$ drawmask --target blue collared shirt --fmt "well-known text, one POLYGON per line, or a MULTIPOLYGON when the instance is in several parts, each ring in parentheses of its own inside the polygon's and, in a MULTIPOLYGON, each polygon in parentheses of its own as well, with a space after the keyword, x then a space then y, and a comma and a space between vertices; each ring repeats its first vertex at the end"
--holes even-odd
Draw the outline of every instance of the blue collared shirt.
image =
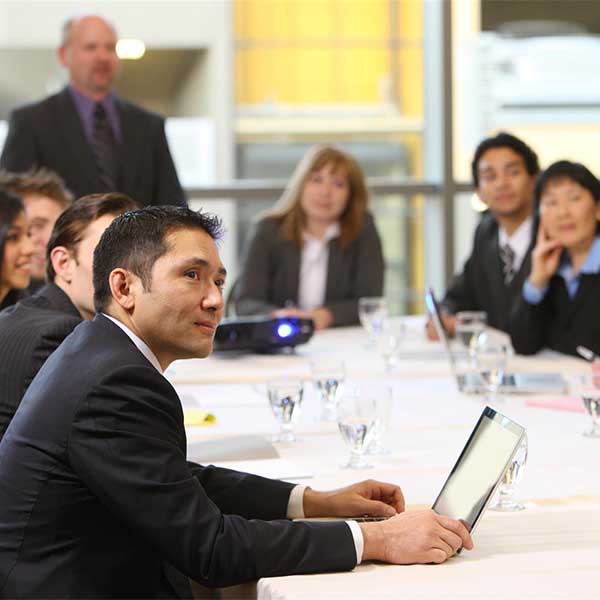
MULTIPOLYGON (((73 86, 69 86, 68 88, 82 123, 87 142, 92 143, 94 132, 94 110, 97 102, 78 91, 73 86)), ((116 140, 122 143, 122 134, 119 115, 115 103, 114 94, 110 93, 98 102, 103 105, 108 121, 116 140)))
MULTIPOLYGON (((595 274, 600 272, 600 236, 597 236, 594 241, 583 265, 577 274, 574 273, 568 253, 564 252, 558 269, 556 274, 563 278, 570 298, 573 299, 577 293, 580 281, 580 274, 595 274)), ((542 289, 537 288, 527 280, 524 285, 523 290, 523 298, 530 304, 539 304, 543 299, 548 289, 547 285, 542 289)))

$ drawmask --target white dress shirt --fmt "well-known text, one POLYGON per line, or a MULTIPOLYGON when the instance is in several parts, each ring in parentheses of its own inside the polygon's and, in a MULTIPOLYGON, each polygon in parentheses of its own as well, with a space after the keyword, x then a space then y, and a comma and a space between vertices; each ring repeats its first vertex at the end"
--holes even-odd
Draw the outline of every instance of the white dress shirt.
POLYGON ((312 310, 323 306, 325 302, 329 251, 329 242, 340 235, 340 224, 336 222, 328 226, 322 239, 315 237, 304 230, 303 235, 304 243, 302 247, 299 279, 298 298, 298 307, 304 310, 312 310))
MULTIPOLYGON (((101 314, 111 321, 123 331, 132 341, 138 349, 151 364, 164 376, 163 371, 156 356, 144 341, 132 331, 123 323, 107 314, 103 313, 101 314)), ((303 497, 306 486, 300 485, 296 485, 292 490, 289 497, 286 515, 288 519, 304 518, 303 503, 303 497)), ((359 525, 354 521, 346 521, 351 531, 355 545, 357 560, 357 564, 361 563, 364 547, 364 539, 359 525)))
POLYGON ((509 236, 503 227, 499 227, 499 247, 501 248, 508 244, 514 253, 513 270, 515 274, 519 271, 531 243, 533 231, 533 217, 530 216, 509 236))

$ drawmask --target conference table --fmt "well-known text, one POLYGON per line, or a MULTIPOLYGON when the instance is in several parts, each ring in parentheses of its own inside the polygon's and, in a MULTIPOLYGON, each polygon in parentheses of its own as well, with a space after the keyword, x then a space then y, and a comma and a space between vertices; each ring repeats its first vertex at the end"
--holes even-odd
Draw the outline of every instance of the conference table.
MULTIPOLYGON (((206 359, 175 362, 166 373, 180 395, 186 416, 189 458, 204 463, 209 462, 308 485, 316 489, 334 489, 369 477, 401 485, 409 510, 431 506, 486 403, 480 395, 459 393, 442 343, 425 341, 423 317, 404 318, 406 334, 399 348, 397 364, 388 372, 377 349, 367 347, 367 334, 360 328, 340 328, 320 332, 292 353, 267 355, 218 353, 206 359), (348 383, 389 385, 393 393, 393 414, 384 442, 390 454, 369 457, 371 469, 350 470, 340 468, 348 453, 335 422, 322 422, 318 396, 310 380, 310 361, 323 361, 335 356, 345 361, 348 383), (299 439, 294 443, 270 445, 267 441, 279 431, 266 398, 266 381, 281 375, 299 377, 305 380, 302 410, 294 427, 299 439), (204 425, 197 417, 207 411, 215 416, 215 423, 204 425)), ((441 565, 394 566, 370 562, 359 565, 352 572, 264 578, 253 584, 219 591, 215 597, 257 597, 262 599, 403 597, 443 598, 600 598, 600 440, 582 436, 592 421, 569 390, 562 394, 526 395, 500 395, 493 407, 527 428, 529 451, 527 463, 516 495, 525 505, 525 510, 508 513, 487 511, 474 533, 475 549, 459 554, 441 565)), ((560 372, 567 381, 590 367, 585 361, 546 351, 534 357, 510 356, 508 370, 514 372, 560 372)))

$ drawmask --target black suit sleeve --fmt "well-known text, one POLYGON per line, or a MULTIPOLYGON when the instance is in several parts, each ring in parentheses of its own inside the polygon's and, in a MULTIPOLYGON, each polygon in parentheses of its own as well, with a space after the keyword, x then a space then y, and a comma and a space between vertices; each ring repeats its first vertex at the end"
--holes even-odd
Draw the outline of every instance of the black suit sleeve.
POLYGON ((164 120, 160 119, 159 125, 155 141, 154 151, 155 155, 155 175, 154 204, 158 205, 163 204, 170 204, 180 206, 187 206, 187 200, 180 184, 166 137, 164 125, 164 120))
POLYGON ((531 304, 526 301, 521 294, 516 301, 512 313, 509 325, 509 331, 513 347, 518 354, 527 355, 534 354, 546 346, 545 333, 545 321, 546 323, 545 308, 546 303, 543 299, 539 304, 531 304))
POLYGON ((270 220, 266 219, 258 224, 255 234, 250 243, 247 250, 243 268, 237 287, 236 298, 236 312, 241 315, 248 315, 265 314, 282 307, 273 304, 270 300, 270 291, 273 274, 273 256, 278 229, 275 223, 270 220))
MULTIPOLYGON (((331 311, 334 319, 334 325, 338 326, 353 325, 358 323, 358 298, 363 297, 376 297, 382 295, 384 282, 384 262, 381 241, 373 220, 371 216, 367 214, 363 228, 356 242, 356 262, 353 266, 353 280, 351 284, 351 290, 347 299, 337 301, 327 302, 325 306, 331 311)), ((328 273, 328 279, 336 277, 335 273, 328 273)))
MULTIPOLYGON (((350 530, 345 523, 294 523, 284 520, 269 521, 247 520, 239 516, 224 514, 209 497, 188 466, 182 446, 184 439, 181 408, 170 384, 150 367, 128 366, 115 371, 91 389, 76 411, 68 441, 68 458, 72 467, 102 504, 134 534, 143 540, 168 562, 187 575, 208 586, 227 586, 262 577, 317 571, 347 570, 356 564, 355 548, 350 530)), ((249 487, 243 485, 237 489, 230 487, 231 503, 245 503, 249 487)))
POLYGON ((16 110, 12 114, 9 120, 9 129, 0 161, 0 166, 4 169, 16 172, 25 171, 38 165, 38 158, 34 133, 30 125, 30 121, 27 117, 27 113, 22 110, 16 110))

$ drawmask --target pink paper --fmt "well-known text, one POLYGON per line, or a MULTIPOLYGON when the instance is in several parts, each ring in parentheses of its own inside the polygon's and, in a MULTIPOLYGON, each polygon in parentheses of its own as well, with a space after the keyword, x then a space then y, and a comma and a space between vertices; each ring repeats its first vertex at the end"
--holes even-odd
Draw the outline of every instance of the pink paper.
POLYGON ((586 412, 581 398, 579 397, 560 397, 556 398, 530 398, 526 400, 526 405, 553 410, 559 410, 584 413, 586 412))

